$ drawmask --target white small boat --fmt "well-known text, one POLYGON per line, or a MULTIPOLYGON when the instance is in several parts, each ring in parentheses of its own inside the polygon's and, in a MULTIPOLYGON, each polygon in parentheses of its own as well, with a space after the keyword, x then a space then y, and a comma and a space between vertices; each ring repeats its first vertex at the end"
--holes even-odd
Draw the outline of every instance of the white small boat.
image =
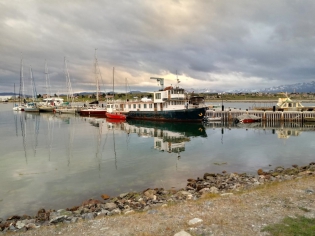
POLYGON ((24 108, 24 111, 27 112, 39 112, 39 108, 37 107, 36 103, 32 102, 29 103, 28 102, 24 108))
POLYGON ((218 117, 213 117, 205 116, 203 120, 206 122, 208 122, 221 121, 222 119, 223 118, 216 116, 218 117))
POLYGON ((43 102, 40 103, 38 107, 40 112, 53 112, 55 108, 60 107, 63 103, 63 99, 58 97, 51 97, 43 99, 43 102))

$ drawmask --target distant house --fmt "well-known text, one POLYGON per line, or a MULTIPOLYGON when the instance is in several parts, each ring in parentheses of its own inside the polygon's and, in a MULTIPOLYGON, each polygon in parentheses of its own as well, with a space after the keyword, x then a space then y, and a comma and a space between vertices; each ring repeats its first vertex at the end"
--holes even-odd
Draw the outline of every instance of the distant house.
POLYGON ((113 99, 114 96, 109 94, 106 94, 106 99, 113 99))
POLYGON ((0 100, 2 101, 6 101, 12 98, 12 96, 0 96, 0 100))

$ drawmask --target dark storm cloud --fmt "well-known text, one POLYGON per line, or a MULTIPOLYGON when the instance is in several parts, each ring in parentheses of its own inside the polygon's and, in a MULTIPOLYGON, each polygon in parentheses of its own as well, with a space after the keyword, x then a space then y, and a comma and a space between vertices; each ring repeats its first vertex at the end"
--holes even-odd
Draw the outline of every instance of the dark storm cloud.
POLYGON ((96 47, 98 62, 102 69, 103 83, 109 90, 112 82, 112 68, 115 67, 115 78, 117 85, 125 83, 125 77, 133 86, 132 91, 156 85, 149 76, 164 76, 174 82, 177 73, 187 87, 234 88, 241 86, 265 87, 298 82, 308 82, 314 80, 315 18, 314 14, 315 2, 308 0, 302 2, 293 0, 265 1, 237 0, 233 1, 165 1, 142 1, 138 0, 130 1, 29 1, 0 1, 0 30, 1 34, 0 49, 0 91, 12 90, 14 84, 19 84, 20 59, 22 54, 24 61, 25 77, 28 77, 28 69, 32 66, 39 92, 44 94, 45 80, 44 68, 46 59, 49 67, 51 83, 55 91, 61 91, 65 88, 64 57, 66 57, 74 91, 94 90, 94 53, 96 47), (247 80, 247 85, 241 82, 247 80))

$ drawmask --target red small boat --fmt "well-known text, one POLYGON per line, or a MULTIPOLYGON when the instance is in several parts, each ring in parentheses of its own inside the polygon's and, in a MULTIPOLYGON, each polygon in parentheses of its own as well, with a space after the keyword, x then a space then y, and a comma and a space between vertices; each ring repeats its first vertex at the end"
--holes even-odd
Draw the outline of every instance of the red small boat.
POLYGON ((261 121, 261 117, 259 117, 255 115, 248 114, 244 114, 237 117, 237 118, 240 123, 250 123, 259 122, 261 121))
POLYGON ((106 117, 110 119, 125 120, 127 119, 127 115, 119 112, 107 112, 106 115, 106 117))
POLYGON ((100 107, 89 107, 87 108, 82 108, 79 112, 80 115, 83 116, 93 116, 106 117, 106 112, 107 114, 106 108, 100 107))

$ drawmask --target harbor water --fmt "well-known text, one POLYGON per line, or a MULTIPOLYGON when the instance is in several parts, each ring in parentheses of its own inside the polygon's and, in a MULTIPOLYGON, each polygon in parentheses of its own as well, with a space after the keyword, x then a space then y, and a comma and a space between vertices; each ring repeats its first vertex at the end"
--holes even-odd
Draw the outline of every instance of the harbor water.
MULTIPOLYGON (((59 209, 80 205, 84 200, 92 198, 101 200, 102 193, 112 196, 131 191, 141 191, 148 188, 161 187, 167 189, 173 188, 178 189, 185 187, 188 178, 202 177, 205 172, 221 173, 222 171, 255 174, 259 168, 267 171, 279 166, 289 167, 293 164, 304 165, 314 161, 315 143, 315 126, 296 123, 275 124, 274 126, 265 126, 261 124, 242 126, 238 124, 223 124, 219 122, 208 124, 179 124, 137 121, 117 122, 102 118, 84 117, 68 114, 14 112, 11 104, 0 104, 0 215, 4 219, 12 215, 35 215, 40 208, 51 209, 59 209)), ((252 105, 248 103, 225 103, 225 107, 247 109, 252 105)))

